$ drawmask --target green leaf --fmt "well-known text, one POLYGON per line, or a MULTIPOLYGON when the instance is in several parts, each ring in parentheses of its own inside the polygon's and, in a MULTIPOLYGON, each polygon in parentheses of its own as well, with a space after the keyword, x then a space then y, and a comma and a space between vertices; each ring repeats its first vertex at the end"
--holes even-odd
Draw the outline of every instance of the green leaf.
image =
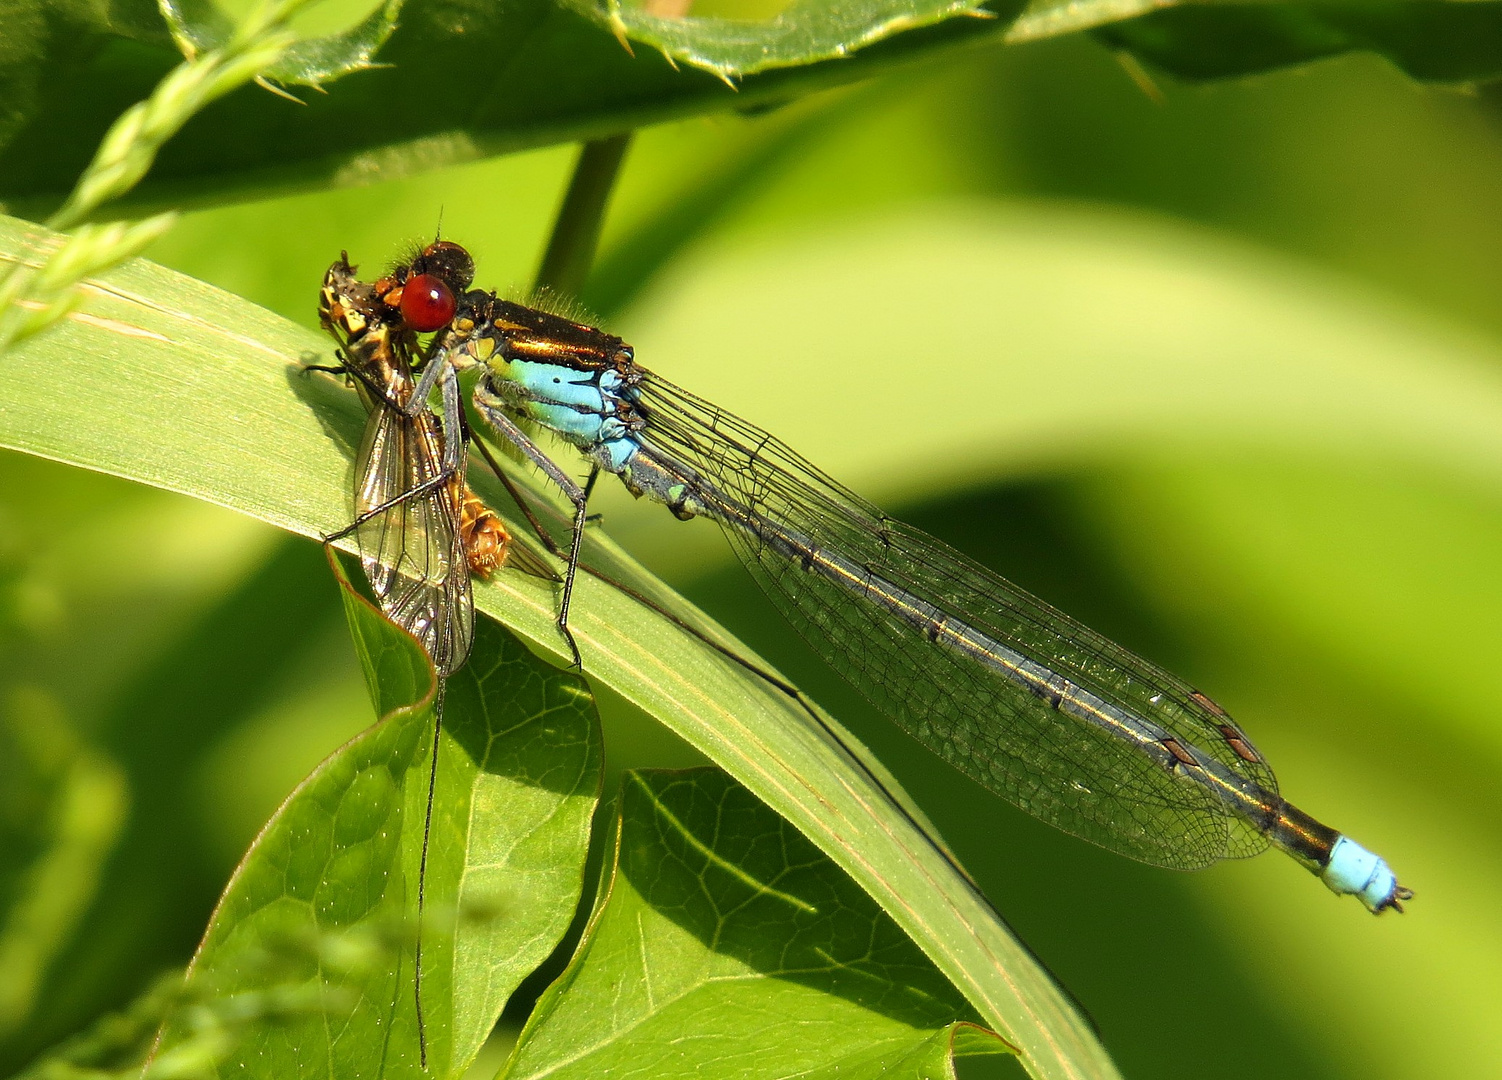
MULTIPOLYGON (((228 506, 306 536, 333 532, 348 521, 350 463, 365 420, 355 396, 330 378, 302 374, 303 363, 329 359, 330 345, 313 333, 199 282, 137 260, 86 286, 87 304, 56 330, 5 355, 0 392, 0 445, 133 479, 228 506)), ((615 689, 689 741, 792 823, 868 891, 966 996, 989 1025, 1021 1047, 1029 1071, 1039 1077, 1115 1075, 1103 1049, 1043 971, 907 813, 888 798, 896 783, 831 720, 816 721, 792 700, 612 587, 581 575, 571 621, 589 675, 615 689)), ((476 590, 476 607, 561 659, 564 653, 553 623, 556 599, 551 583, 504 571, 476 590)), ((591 529, 585 556, 716 637, 720 633, 591 529)), ((34 227, 0 218, 0 252, 34 261, 57 241, 34 227)), ((473 481, 499 507, 496 485, 473 481)))
MULTIPOLYGON (((814 0, 797 0, 769 20, 757 21, 716 18, 654 16, 641 6, 607 0, 604 23, 632 40, 647 43, 677 61, 710 71, 729 82, 758 72, 845 58, 855 51, 907 31, 959 16, 995 18, 978 0, 867 0, 835 5, 814 0)), ((586 4, 584 10, 597 10, 586 4)))
MULTIPOLYGON (((289 1016, 274 1014, 242 1035, 221 1070, 239 1076, 421 1075, 414 1003, 416 896, 427 802, 435 681, 421 647, 350 590, 346 581, 346 609, 380 720, 322 764, 287 800, 246 855, 227 887, 191 968, 191 980, 220 997, 261 993, 270 985, 310 989, 318 1009, 289 1016)), ((472 663, 449 680, 437 771, 421 933, 423 1015, 430 1075, 458 1076, 472 1063, 514 988, 557 946, 577 907, 601 765, 597 718, 582 681, 539 660, 495 623, 478 627, 472 663)), ((177 1021, 164 1039, 164 1053, 192 1035, 185 1021, 177 1021)))
MULTIPOLYGON (((1091 29, 1100 26, 1137 17, 1165 6, 1157 0, 1030 0, 1007 31, 1007 41, 1015 43, 1035 41, 1091 29)), ((1176 0, 1167 0, 1171 5, 1176 0)))
MULTIPOLYGON (((195 205, 287 190, 371 183, 537 146, 592 138, 686 116, 775 106, 967 43, 1035 40, 1095 28, 1104 42, 1185 77, 1208 78, 1262 71, 1352 50, 1379 51, 1417 78, 1450 81, 1490 78, 1502 71, 1502 4, 1494 0, 1389 0, 1378 2, 1165 4, 1148 0, 1033 0, 1016 20, 1022 0, 869 0, 838 4, 801 0, 766 22, 705 18, 664 19, 617 0, 520 0, 502 6, 483 0, 389 0, 372 6, 350 29, 301 42, 271 75, 290 84, 338 83, 300 105, 249 85, 213 105, 172 140, 148 176, 119 206, 195 205)), ((0 63, 0 199, 36 218, 63 199, 111 121, 146 94, 182 58, 152 4, 77 5, 21 0, 7 9, 0 63)), ((221 39, 229 22, 209 0, 183 0, 167 8, 177 39, 201 47, 221 39)))
POLYGON ((508 1078, 621 1076, 682 1077, 953 1077, 951 1053, 1005 1053, 1005 1043, 971 1023, 973 1011, 912 942, 853 881, 786 823, 720 770, 703 768, 678 773, 634 771, 623 776, 614 858, 588 929, 567 971, 540 1000, 503 1075, 508 1078))
MULTIPOLYGON (((767 25, 689 19, 681 28, 642 24, 665 48, 701 57, 722 74, 677 67, 646 40, 633 53, 617 38, 611 13, 584 1, 520 0, 500 6, 488 0, 409 0, 401 8, 399 25, 374 56, 377 65, 297 104, 250 85, 224 97, 187 125, 160 155, 150 175, 120 205, 186 205, 275 190, 371 183, 519 149, 596 137, 674 118, 779 105, 821 88, 848 83, 955 44, 1001 34, 1006 19, 952 18, 973 8, 977 0, 923 0, 922 4, 874 0, 846 6, 809 3, 767 25), (720 76, 743 72, 744 78, 731 87, 720 76)), ((24 37, 0 56, 0 84, 17 90, 0 101, 0 198, 38 217, 69 190, 110 122, 150 90, 181 58, 163 34, 132 24, 127 33, 87 9, 50 18, 45 0, 23 0, 10 20, 24 37)), ((278 77, 298 82, 298 64, 318 83, 363 65, 386 30, 390 8, 374 11, 337 46, 309 42, 278 77)), ((1006 0, 1001 9, 1009 14, 1021 0, 1006 0)), ((210 27, 213 19, 204 15, 192 25, 210 27)))
POLYGON ((1097 26, 1096 36, 1105 44, 1130 53, 1176 75, 1198 80, 1256 73, 1353 51, 1372 51, 1384 56, 1410 75, 1425 81, 1458 82, 1495 78, 1502 70, 1502 3, 1478 0, 1328 0, 1305 3, 1269 3, 1255 0, 1232 3, 1179 3, 1169 7, 1139 0, 1068 4, 1050 1, 1031 5, 1021 22, 1056 33, 1066 19, 1078 28, 1097 26), (1123 19, 1123 15, 1143 13, 1139 18, 1123 19))
POLYGON ((371 70, 380 66, 373 58, 396 30, 401 5, 399 0, 387 0, 379 4, 359 23, 340 33, 300 40, 285 52, 280 60, 264 73, 266 78, 286 84, 319 87, 325 82, 359 71, 371 70))
MULTIPOLYGON (((1383 2, 1161 4, 1138 0, 1034 0, 1014 23, 1018 0, 864 0, 843 5, 801 0, 766 22, 708 18, 662 19, 619 0, 523 0, 499 6, 484 0, 389 0, 375 5, 347 30, 301 42, 271 75, 289 84, 333 85, 300 105, 249 85, 213 105, 172 140, 148 176, 120 206, 192 205, 291 189, 365 184, 542 145, 593 138, 675 118, 775 106, 967 43, 1034 40, 1095 28, 1105 42, 1186 77, 1205 78, 1259 71, 1353 50, 1380 51, 1417 78, 1451 81, 1488 78, 1502 71, 1502 4, 1491 0, 1390 0, 1383 2)), ((135 2, 104 7, 23 0, 9 10, 0 56, 0 198, 38 218, 65 195, 111 120, 144 96, 181 58, 154 6, 135 2)), ((208 0, 183 0, 168 9, 177 38, 200 48, 222 39, 229 22, 208 0)))
MULTIPOLYGON (((335 34, 304 38, 287 50, 276 64, 265 72, 267 79, 295 85, 316 86, 351 73, 373 67, 372 58, 395 31, 402 0, 383 0, 354 26, 335 34)), ((214 0, 163 0, 161 11, 180 50, 184 55, 193 56, 227 44, 236 26, 214 0)))

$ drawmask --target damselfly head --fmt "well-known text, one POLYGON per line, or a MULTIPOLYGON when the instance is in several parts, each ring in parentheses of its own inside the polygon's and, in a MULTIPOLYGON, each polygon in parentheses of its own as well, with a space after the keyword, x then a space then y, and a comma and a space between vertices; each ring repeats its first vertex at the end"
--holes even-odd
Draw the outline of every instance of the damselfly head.
POLYGON ((456 294, 462 294, 473 281, 475 270, 474 259, 467 250, 456 242, 439 240, 429 245, 411 262, 410 270, 413 275, 429 275, 439 278, 456 294))
POLYGON ((403 323, 412 330, 423 333, 439 330, 452 320, 457 309, 458 301, 473 280, 474 262, 467 250, 457 243, 440 240, 428 245, 402 262, 387 275, 374 284, 374 291, 386 306, 399 314, 403 323))
POLYGON ((421 333, 438 330, 451 321, 457 309, 457 299, 454 292, 441 278, 433 274, 418 274, 409 278, 401 290, 399 309, 403 319, 410 328, 421 333))

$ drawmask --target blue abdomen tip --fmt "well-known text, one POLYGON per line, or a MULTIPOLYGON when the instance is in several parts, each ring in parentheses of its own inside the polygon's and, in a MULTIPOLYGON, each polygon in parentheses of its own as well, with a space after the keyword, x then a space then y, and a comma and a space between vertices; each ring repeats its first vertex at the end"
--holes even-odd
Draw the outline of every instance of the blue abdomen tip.
POLYGON ((1370 911, 1377 913, 1390 907, 1402 911, 1401 901, 1409 899, 1413 893, 1398 884, 1395 875, 1382 858, 1349 838, 1341 835, 1332 849, 1330 859, 1321 873, 1322 878, 1330 889, 1338 894, 1355 894, 1370 911))

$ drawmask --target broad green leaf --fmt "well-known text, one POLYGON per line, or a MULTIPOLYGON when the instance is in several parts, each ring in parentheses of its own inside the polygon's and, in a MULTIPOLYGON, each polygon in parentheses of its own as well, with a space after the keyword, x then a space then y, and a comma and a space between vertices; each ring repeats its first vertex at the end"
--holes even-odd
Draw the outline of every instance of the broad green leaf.
MULTIPOLYGON (((766 22, 705 18, 664 19, 617 0, 524 0, 501 6, 482 0, 391 0, 350 13, 351 29, 302 42, 272 74, 285 82, 330 86, 299 105, 250 85, 219 101, 171 141, 144 182, 120 205, 201 204, 272 191, 372 183, 515 150, 596 137, 684 116, 771 107, 969 43, 1034 40, 1096 27, 1107 43, 1186 76, 1202 78, 1259 71, 1353 50, 1380 51, 1417 78, 1450 81, 1488 78, 1502 71, 1502 4, 1492 0, 1390 0, 1369 4, 1252 2, 1166 5, 1138 0, 1034 0, 1016 22, 1019 0, 863 0, 848 4, 798 2, 766 22)), ((0 55, 0 197, 36 216, 63 198, 112 119, 145 95, 181 57, 152 4, 57 8, 46 0, 22 0, 9 10, 0 55)), ((208 0, 169 6, 177 39, 200 46, 221 40, 228 22, 208 0)))
MULTIPOLYGON (((89 285, 86 307, 57 330, 0 358, 0 445, 130 478, 225 505, 307 536, 333 532, 347 521, 349 463, 364 423, 356 397, 328 377, 301 374, 302 363, 328 357, 330 347, 318 336, 226 294, 138 260, 89 285)), ((848 754, 862 751, 826 717, 821 724, 782 694, 613 588, 584 575, 579 582, 571 622, 588 672, 669 726, 789 820, 868 891, 968 998, 987 1023, 1019 1047, 1027 1068, 1038 1077, 1115 1075, 1106 1055, 1082 1020, 974 890, 886 793, 896 786, 875 761, 854 767, 848 754)), ((564 652, 553 623, 556 598, 548 582, 504 572, 476 591, 476 606, 560 659, 564 652)), ((585 555, 717 636, 713 623, 684 607, 593 530, 585 555)), ((56 240, 11 220, 0 230, 0 251, 35 261, 56 240)))
POLYGON ((1161 8, 1165 4, 1155 0, 1029 0, 1007 31, 1007 41, 1017 43, 1039 40, 1090 29, 1123 20, 1132 19, 1161 8))
MULTIPOLYGON (((473 1062, 513 990, 555 947, 572 920, 580 896, 591 821, 601 782, 601 751, 597 716, 584 681, 539 659, 496 622, 479 621, 469 664, 447 681, 426 883, 427 909, 434 917, 424 936, 424 999, 430 1069, 442 1075, 459 1075, 473 1062), (444 913, 457 913, 457 920, 446 927, 444 913)), ((393 708, 391 676, 382 663, 399 635, 347 591, 346 604, 377 710, 393 708)), ((420 820, 422 803, 408 801, 412 822, 420 820)), ((410 881, 416 871, 409 847, 405 870, 410 881)), ((399 654, 410 657, 410 642, 402 639, 399 654)), ((400 695, 404 681, 400 672, 394 683, 400 695)))
MULTIPOLYGON (((410 0, 401 7, 398 27, 373 57, 376 68, 330 83, 327 93, 303 94, 302 105, 249 85, 219 101, 185 127, 162 152, 148 177, 121 203, 202 203, 267 191, 370 183, 529 147, 590 138, 680 117, 778 105, 819 89, 845 84, 960 43, 1000 35, 1007 20, 948 16, 969 10, 976 0, 931 0, 905 5, 883 0, 834 7, 809 3, 768 26, 691 21, 669 45, 667 27, 655 32, 669 50, 697 50, 722 73, 747 71, 733 87, 711 72, 680 67, 645 40, 632 51, 616 35, 610 13, 586 1, 524 0, 502 6, 487 0, 410 0), (761 71, 751 58, 765 52, 776 58, 776 70, 761 71)), ((17 88, 0 100, 0 198, 37 216, 67 193, 112 119, 140 99, 181 59, 162 31, 134 20, 119 26, 103 16, 76 14, 74 33, 52 33, 46 0, 22 0, 7 24, 19 28, 0 82, 17 88)), ((386 18, 383 7, 352 32, 348 48, 311 44, 290 63, 306 63, 316 82, 363 63, 386 18)), ((1005 0, 1003 16, 1019 1, 1005 0)))
MULTIPOLYGON (((315 87, 353 72, 371 69, 373 57, 395 31, 402 0, 381 0, 361 19, 347 29, 334 34, 302 38, 283 54, 280 60, 263 74, 269 79, 288 84, 315 87)), ((195 56, 228 43, 236 25, 215 0, 163 0, 160 10, 180 51, 186 56, 195 56)), ((310 7, 331 6, 327 0, 316 0, 310 7)))
POLYGON ((639 5, 606 0, 605 23, 632 40, 650 44, 674 60, 710 71, 728 81, 763 71, 845 58, 858 50, 904 32, 963 15, 992 20, 1004 4, 993 4, 989 11, 980 0, 863 0, 848 4, 830 4, 815 0, 796 0, 771 19, 759 21, 712 18, 656 16, 639 5))
MULTIPOLYGON (((319 1010, 301 1017, 275 1017, 243 1034, 221 1071, 240 1076, 308 1075, 311 1060, 321 1076, 421 1075, 413 998, 416 894, 427 800, 435 683, 422 650, 346 587, 346 608, 380 720, 322 764, 288 799, 250 849, 228 886, 191 968, 191 978, 221 997, 302 983, 318 992, 319 1010)), ((440 747, 422 923, 422 995, 429 1075, 458 1076, 473 1061, 511 992, 556 946, 577 907, 601 762, 594 706, 579 679, 539 660, 496 624, 488 622, 478 629, 473 661, 449 681, 440 747)), ((179 1023, 163 1039, 164 1053, 188 1033, 179 1023)))
POLYGON ((705 768, 678 773, 634 772, 623 776, 614 857, 587 932, 568 969, 540 1000, 503 1075, 511 1080, 613 1076, 754 1078, 787 1076, 845 1078, 953 1077, 951 1053, 1006 1053, 1006 1044, 973 1024, 974 1013, 913 943, 852 880, 791 827, 720 770, 705 768))
POLYGON ((1151 0, 1086 0, 1081 4, 1060 0, 1033 0, 1008 35, 1011 40, 1030 40, 1093 27, 1099 40, 1185 78, 1204 79, 1250 74, 1353 51, 1371 51, 1383 55, 1415 79, 1456 83, 1494 78, 1502 71, 1502 4, 1488 0, 1315 0, 1303 3, 1282 3, 1263 0, 1162 2, 1151 0))
MULTIPOLYGON (((419 1068, 412 999, 412 937, 407 926, 415 919, 415 880, 407 872, 420 841, 427 772, 422 766, 432 742, 432 688, 421 649, 384 629, 372 608, 355 628, 367 665, 380 671, 380 720, 324 762, 291 794, 254 843, 231 878, 190 967, 190 984, 207 986, 217 997, 255 993, 270 985, 308 987, 315 996, 315 1012, 247 1030, 222 1066, 229 1072, 272 1077, 303 1071, 299 1060, 319 1062, 319 1075, 416 1074, 419 1068)), ((159 1054, 166 1055, 193 1038, 186 1018, 174 1018, 163 1032, 159 1054)))

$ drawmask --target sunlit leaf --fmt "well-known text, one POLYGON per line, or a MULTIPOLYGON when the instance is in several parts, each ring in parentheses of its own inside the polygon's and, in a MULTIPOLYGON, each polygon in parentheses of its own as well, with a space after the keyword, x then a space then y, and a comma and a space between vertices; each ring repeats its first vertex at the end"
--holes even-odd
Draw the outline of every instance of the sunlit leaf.
POLYGON ((699 769, 681 773, 627 773, 623 780, 614 858, 600 902, 569 969, 540 1001, 503 1076, 516 1079, 640 1075, 658 1077, 802 1077, 881 1078, 953 1076, 951 1053, 1005 1053, 1005 1043, 969 1023, 975 1017, 960 995, 860 888, 791 827, 718 769, 699 769))
POLYGON ((1286 3, 1246 0, 1227 2, 1196 0, 1033 0, 1009 33, 1009 40, 1034 40, 1062 33, 1095 28, 1098 39, 1183 77, 1201 79, 1250 74, 1354 51, 1379 52, 1416 79, 1456 83, 1491 78, 1502 72, 1502 4, 1488 0, 1366 0, 1357 4, 1338 0, 1286 3))
POLYGON ((981 0, 861 0, 846 4, 830 4, 814 0, 797 0, 768 21, 656 16, 641 6, 608 0, 604 14, 606 25, 619 28, 629 39, 649 44, 675 60, 713 72, 728 81, 763 71, 846 58, 860 49, 908 31, 962 15, 991 19, 1011 5, 1002 2, 983 8, 981 0))
MULTIPOLYGON (((328 93, 304 93, 302 105, 249 85, 216 103, 172 140, 130 200, 150 204, 209 203, 266 191, 371 183, 530 147, 590 138, 684 116, 774 106, 972 42, 1035 40, 1094 28, 1106 43, 1186 77, 1207 78, 1259 71, 1350 51, 1379 51, 1417 78, 1447 81, 1483 79, 1502 71, 1502 4, 1494 0, 1389 0, 1373 3, 1149 3, 1144 0, 1033 0, 1015 24, 1019 0, 868 0, 834 5, 805 0, 764 21, 659 17, 619 0, 524 0, 499 6, 484 0, 391 0, 351 14, 351 28, 300 43, 271 75, 289 84, 327 85, 328 93)), ((35 214, 62 199, 113 118, 145 95, 181 58, 153 5, 134 2, 98 9, 25 0, 8 10, 0 62, 0 197, 35 214), (53 19, 62 19, 72 32, 54 32, 53 19)), ((198 47, 221 41, 230 23, 210 0, 183 0, 169 8, 177 38, 198 47)))
MULTIPOLYGON (((307 988, 316 1009, 270 1019, 242 1034, 223 1069, 241 1077, 307 1075, 312 1061, 323 1077, 424 1075, 419 1062, 413 953, 419 925, 422 948, 422 1002, 429 1075, 458 1076, 473 1061, 511 992, 556 946, 577 906, 600 772, 600 750, 593 704, 578 678, 540 661, 494 622, 479 628, 472 663, 451 679, 444 705, 423 916, 418 923, 416 897, 427 803, 434 700, 432 671, 418 645, 349 591, 345 604, 380 720, 326 761, 287 800, 237 868, 195 958, 191 978, 221 997, 307 988)), ((164 1054, 187 1033, 180 1020, 163 1041, 164 1054)))
MULTIPOLYGON (((249 85, 217 102, 175 136, 129 201, 201 204, 268 190, 370 183, 529 147, 589 138, 683 116, 778 105, 828 86, 849 83, 959 42, 1001 34, 1006 19, 956 17, 974 9, 978 0, 866 0, 854 5, 805 4, 768 25, 707 20, 642 22, 643 38, 632 52, 618 19, 646 19, 635 12, 559 0, 524 0, 499 6, 486 0, 407 0, 392 31, 393 6, 379 5, 343 36, 305 42, 272 74, 288 82, 328 83, 327 93, 301 93, 301 104, 249 85)), ((46 0, 22 0, 0 39, 0 85, 15 88, 0 98, 0 198, 33 210, 34 216, 68 192, 110 122, 149 91, 181 58, 162 26, 128 4, 129 22, 70 8, 75 33, 52 33, 46 0)), ((207 0, 195 0, 177 21, 180 37, 212 43, 224 35, 226 24, 207 0)))
MULTIPOLYGON (((329 355, 321 337, 205 285, 137 260, 89 287, 87 307, 55 332, 26 344, 1 360, 11 378, 0 384, 0 445, 131 478, 226 505, 308 536, 333 531, 348 521, 348 467, 364 421, 355 396, 329 377, 304 375, 300 365, 329 355)), ((886 792, 897 787, 877 762, 853 763, 859 745, 846 733, 836 745, 832 720, 820 724, 790 699, 629 597, 589 577, 581 577, 571 623, 589 672, 668 725, 788 819, 867 890, 967 997, 987 1023, 1020 1047, 1035 1076, 1114 1075, 1111 1065, 1087 1027, 988 906, 886 792)), ((504 572, 476 593, 477 606, 561 659, 565 655, 554 624, 556 598, 550 582, 504 572)), ((716 634, 713 624, 683 606, 597 535, 585 555, 716 634)), ((15 253, 55 242, 11 221, 0 234, 0 250, 15 253)))
MULTIPOLYGON (((349 28, 333 34, 303 38, 284 53, 279 61, 264 73, 268 79, 293 85, 316 86, 354 72, 372 68, 372 58, 395 31, 402 0, 381 0, 361 19, 349 28)), ((182 53, 188 57, 227 44, 236 25, 215 0, 163 0, 161 13, 182 53)))

